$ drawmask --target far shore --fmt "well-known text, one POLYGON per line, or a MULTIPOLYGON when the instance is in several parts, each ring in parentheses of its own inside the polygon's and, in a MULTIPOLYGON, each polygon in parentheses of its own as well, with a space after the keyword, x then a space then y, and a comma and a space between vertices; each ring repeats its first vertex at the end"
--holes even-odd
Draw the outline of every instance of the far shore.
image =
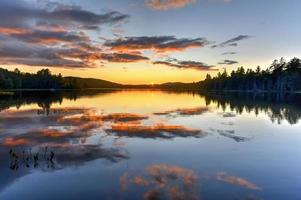
POLYGON ((0 96, 7 96, 12 95, 17 92, 39 92, 37 91, 46 92, 62 92, 67 91, 65 92, 72 91, 95 90, 101 90, 106 91, 110 90, 114 91, 121 90, 163 90, 168 91, 195 92, 214 93, 212 92, 227 93, 244 93, 265 94, 277 94, 275 93, 284 94, 301 94, 301 91, 288 91, 282 92, 276 91, 272 91, 256 90, 258 91, 250 90, 205 90, 193 88, 182 88, 178 89, 165 87, 158 87, 150 86, 148 87, 136 87, 138 88, 132 87, 125 87, 105 88, 92 88, 72 89, 1 89, 0 92, 0 96))

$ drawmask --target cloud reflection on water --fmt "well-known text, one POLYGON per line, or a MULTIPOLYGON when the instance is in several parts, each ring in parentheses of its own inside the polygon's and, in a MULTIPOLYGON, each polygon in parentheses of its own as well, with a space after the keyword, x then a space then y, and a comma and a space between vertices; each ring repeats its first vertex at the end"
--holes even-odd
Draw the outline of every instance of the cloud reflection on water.
MULTIPOLYGON (((61 165, 68 165, 68 162, 77 164, 95 159, 102 158, 115 162, 129 157, 120 151, 126 144, 121 145, 113 143, 108 147, 104 148, 101 142, 96 142, 88 139, 92 137, 99 138, 103 136, 112 137, 110 136, 145 138, 160 138, 169 139, 177 137, 201 137, 207 134, 199 129, 188 128, 182 125, 170 124, 161 122, 145 125, 144 121, 149 119, 154 115, 148 115, 132 113, 109 113, 105 114, 94 108, 68 107, 51 109, 46 114, 39 109, 15 110, 9 110, 2 112, 0 119, 3 123, 4 133, 0 139, 3 148, 33 148, 39 151, 40 148, 53 148, 56 154, 56 160, 61 165)), ((178 109, 177 112, 184 115, 201 113, 207 109, 203 108, 190 109, 178 109)))
POLYGON ((262 188, 261 188, 254 183, 251 182, 243 178, 227 174, 226 172, 218 172, 216 175, 216 179, 219 181, 229 184, 233 185, 237 185, 248 189, 255 190, 262 190, 262 188))
POLYGON ((192 170, 188 169, 178 166, 163 164, 155 164, 147 167, 142 175, 131 175, 127 172, 123 174, 120 178, 120 185, 123 192, 126 192, 133 187, 144 187, 148 190, 142 195, 145 200, 160 199, 179 200, 181 199, 190 200, 197 200, 201 198, 198 191, 198 177, 196 173, 192 170))

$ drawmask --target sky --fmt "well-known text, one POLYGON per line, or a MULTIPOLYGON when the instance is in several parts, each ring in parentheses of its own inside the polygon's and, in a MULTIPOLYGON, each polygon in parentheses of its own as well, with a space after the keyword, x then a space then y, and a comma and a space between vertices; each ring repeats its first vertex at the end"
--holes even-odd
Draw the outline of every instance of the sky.
POLYGON ((48 68, 55 74, 60 73, 64 76, 74 76, 104 79, 120 83, 135 84, 147 84, 169 82, 193 82, 203 80, 207 73, 214 75, 220 71, 226 70, 230 71, 241 66, 255 69, 258 65, 264 68, 268 67, 273 60, 283 57, 287 60, 301 56, 301 28, 299 20, 301 19, 301 0, 295 0, 84 0, 0 0, 0 66, 12 70, 17 67, 22 71, 29 72, 35 72, 43 68, 48 68))

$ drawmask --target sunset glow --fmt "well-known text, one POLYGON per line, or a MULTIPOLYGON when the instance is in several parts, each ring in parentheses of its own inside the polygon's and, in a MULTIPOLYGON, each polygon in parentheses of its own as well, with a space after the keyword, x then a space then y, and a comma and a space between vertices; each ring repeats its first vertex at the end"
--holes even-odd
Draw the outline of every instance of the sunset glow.
POLYGON ((268 67, 272 60, 282 56, 288 60, 301 54, 299 37, 301 30, 296 24, 296 19, 300 18, 300 0, 291 0, 290 4, 280 0, 269 0, 263 2, 259 0, 244 2, 236 0, 227 1, 223 0, 210 1, 196 0, 175 1, 171 0, 165 1, 152 0, 138 1, 127 0, 123 1, 104 1, 90 0, 86 1, 68 0, 46 2, 34 0, 5 0, 0 3, 1 22, 0 27, 0 66, 12 70, 18 68, 24 72, 36 72, 43 68, 48 68, 55 74, 103 79, 124 84, 155 84, 169 82, 196 82, 204 79, 207 73, 215 75, 224 69, 230 71, 239 67, 243 66, 255 69, 259 64, 263 68, 268 67), (290 31, 285 33, 276 27, 282 27, 290 31), (285 15, 282 10, 292 15, 285 15))

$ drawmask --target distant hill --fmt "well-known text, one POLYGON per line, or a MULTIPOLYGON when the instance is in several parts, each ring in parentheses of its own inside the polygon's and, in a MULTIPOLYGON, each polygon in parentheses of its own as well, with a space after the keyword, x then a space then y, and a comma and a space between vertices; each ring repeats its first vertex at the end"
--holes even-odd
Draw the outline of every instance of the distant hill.
POLYGON ((82 89, 102 88, 113 89, 170 89, 174 90, 185 89, 189 89, 193 87, 197 87, 195 83, 182 83, 178 82, 172 83, 173 82, 168 83, 152 85, 143 84, 139 85, 135 85, 121 84, 113 82, 100 79, 90 78, 86 78, 74 77, 70 76, 66 77, 61 76, 61 74, 57 75, 52 74, 49 69, 43 69, 35 73, 26 73, 22 72, 17 69, 13 71, 9 71, 6 69, 0 68, 0 89, 7 90, 25 90, 40 89, 82 89))
POLYGON ((64 77, 65 84, 66 83, 75 86, 75 88, 122 88, 125 87, 121 84, 116 83, 100 79, 88 78, 70 77, 70 76, 68 77, 64 77))

